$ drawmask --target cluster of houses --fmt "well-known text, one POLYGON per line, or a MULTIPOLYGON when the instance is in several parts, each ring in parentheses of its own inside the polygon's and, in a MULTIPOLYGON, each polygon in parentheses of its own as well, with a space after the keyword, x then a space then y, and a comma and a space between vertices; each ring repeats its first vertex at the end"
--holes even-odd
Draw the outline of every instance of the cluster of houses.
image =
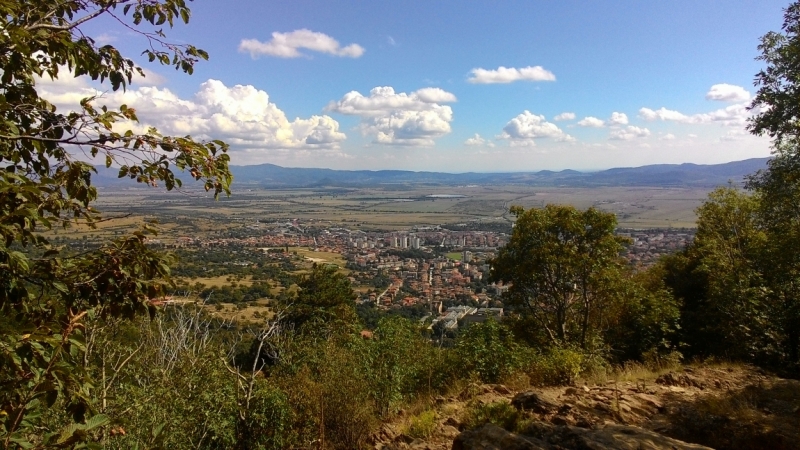
POLYGON ((695 233, 695 229, 654 229, 638 230, 620 229, 617 234, 630 238, 631 242, 624 256, 633 264, 641 266, 648 266, 654 263, 661 257, 665 255, 677 252, 685 248, 693 241, 695 233))
MULTIPOLYGON (((416 227, 407 232, 372 232, 341 227, 320 228, 295 220, 271 223, 250 224, 245 235, 206 238, 182 236, 162 245, 175 247, 252 246, 267 250, 276 249, 275 256, 286 255, 278 249, 288 250, 292 247, 308 247, 318 251, 342 254, 353 271, 352 281, 364 286, 372 277, 383 276, 389 280, 388 286, 363 294, 361 301, 373 302, 380 307, 406 307, 424 304, 435 316, 432 326, 441 322, 445 329, 452 329, 462 323, 482 321, 491 316, 502 317, 503 309, 490 307, 508 287, 501 284, 486 284, 490 267, 487 263, 497 249, 508 242, 509 235, 501 232, 485 231, 453 231, 438 227, 416 227), (429 251, 437 247, 453 252, 458 251, 457 255, 429 251), (445 309, 444 305, 456 304, 476 306, 455 306, 445 309)), ((646 266, 656 261, 661 255, 678 251, 692 242, 694 229, 623 230, 619 234, 629 238, 631 243, 624 255, 634 264, 646 266)))

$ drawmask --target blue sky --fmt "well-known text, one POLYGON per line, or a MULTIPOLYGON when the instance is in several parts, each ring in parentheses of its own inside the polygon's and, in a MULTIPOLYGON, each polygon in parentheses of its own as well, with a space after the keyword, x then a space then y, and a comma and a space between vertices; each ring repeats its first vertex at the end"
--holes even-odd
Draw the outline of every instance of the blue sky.
MULTIPOLYGON (((566 169, 588 170, 659 163, 716 163, 769 155, 769 140, 746 135, 744 128, 754 75, 760 68, 757 49, 759 36, 780 28, 785 1, 606 1, 602 2, 486 1, 275 1, 193 1, 191 23, 166 31, 171 41, 191 43, 210 52, 210 61, 199 64, 192 77, 140 60, 150 75, 122 93, 105 93, 109 104, 124 102, 138 109, 140 119, 166 133, 189 134, 199 138, 221 138, 232 144, 232 164, 274 163, 285 166, 348 169, 405 169, 455 172, 566 169)), ((90 22, 83 30, 133 55, 138 55, 145 43, 109 20, 90 22)), ((63 108, 93 87, 82 79, 42 83, 42 90, 63 108)))

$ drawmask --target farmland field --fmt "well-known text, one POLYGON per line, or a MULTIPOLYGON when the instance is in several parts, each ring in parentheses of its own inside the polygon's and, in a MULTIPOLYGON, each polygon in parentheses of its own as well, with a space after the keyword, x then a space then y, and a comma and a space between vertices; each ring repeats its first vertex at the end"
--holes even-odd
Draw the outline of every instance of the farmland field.
MULTIPOLYGON (((710 190, 699 188, 610 187, 588 188, 531 187, 512 185, 507 186, 434 187, 426 186, 394 186, 382 188, 235 189, 232 196, 215 201, 204 192, 185 190, 179 193, 143 188, 101 191, 98 208, 111 216, 121 217, 101 224, 99 233, 110 235, 148 219, 157 219, 166 235, 173 236, 211 233, 255 222, 300 219, 306 226, 315 224, 322 227, 340 225, 384 230, 405 229, 409 227, 475 221, 512 221, 507 211, 510 206, 541 207, 549 203, 574 205, 579 208, 593 207, 616 213, 621 227, 634 228, 694 227, 695 211, 710 190), (430 197, 433 195, 459 195, 455 197, 430 197)), ((75 229, 78 234, 89 230, 75 229)))

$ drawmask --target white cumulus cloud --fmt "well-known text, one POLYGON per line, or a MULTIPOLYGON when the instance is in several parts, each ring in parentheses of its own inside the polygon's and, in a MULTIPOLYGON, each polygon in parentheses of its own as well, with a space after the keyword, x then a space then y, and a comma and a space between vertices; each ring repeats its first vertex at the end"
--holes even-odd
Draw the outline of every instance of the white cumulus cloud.
POLYGON ((626 125, 629 123, 627 115, 624 113, 617 112, 613 112, 608 122, 611 125, 626 125))
POLYGON ((751 115, 758 112, 748 110, 748 101, 752 95, 742 87, 723 83, 712 86, 706 95, 706 99, 716 101, 735 102, 725 107, 705 113, 699 113, 690 115, 662 107, 656 110, 644 107, 639 110, 639 117, 648 121, 668 121, 687 124, 707 124, 716 123, 726 126, 743 127, 751 115))
POLYGON ((674 110, 669 110, 663 107, 657 110, 653 110, 649 108, 644 107, 639 110, 639 116, 644 119, 650 121, 660 120, 663 121, 673 121, 687 123, 691 123, 691 117, 674 110))
POLYGON ((415 93, 420 100, 427 103, 450 103, 458 101, 455 95, 440 88, 424 88, 416 91, 415 93))
POLYGON ((546 120, 545 116, 534 114, 526 110, 521 114, 510 120, 504 128, 502 134, 498 137, 508 140, 513 145, 526 145, 530 146, 535 145, 535 140, 542 138, 550 138, 560 141, 574 141, 574 138, 567 134, 556 125, 546 120))
POLYGON ((453 116, 451 107, 440 103, 456 102, 456 96, 439 88, 424 88, 411 93, 396 93, 392 86, 374 87, 367 97, 356 91, 347 92, 339 101, 329 103, 325 110, 362 117, 360 128, 363 134, 374 136, 374 142, 384 144, 418 146, 430 146, 434 144, 434 140, 450 133, 453 116))
POLYGON ((522 68, 508 68, 501 66, 498 69, 490 70, 489 69, 477 68, 471 70, 471 76, 468 80, 469 83, 482 84, 509 83, 517 81, 556 81, 555 75, 541 66, 530 66, 522 68))
POLYGON ((691 115, 687 115, 677 111, 664 108, 653 110, 649 108, 641 108, 638 115, 643 119, 650 121, 662 120, 688 124, 700 124, 717 123, 728 126, 742 126, 746 124, 747 119, 750 115, 752 111, 747 111, 747 103, 739 103, 706 113, 702 113, 691 115))
POLYGON ((609 135, 609 139, 616 140, 631 140, 635 138, 641 138, 649 136, 652 133, 646 128, 642 128, 634 126, 629 126, 620 129, 612 130, 609 135))
POLYGON ((119 39, 116 35, 104 32, 95 37, 95 42, 101 45, 106 45, 117 41, 119 39))
POLYGON ((553 120, 557 121, 574 120, 576 117, 575 113, 569 112, 564 112, 555 116, 553 120))
POLYGON ((478 146, 495 147, 494 143, 480 136, 477 132, 473 137, 467 139, 464 144, 468 146, 478 146))
POLYGON ((295 58, 306 55, 299 50, 302 49, 343 57, 357 58, 363 55, 365 49, 356 43, 345 46, 341 46, 339 42, 326 34, 305 29, 301 29, 285 33, 273 32, 271 40, 264 42, 254 39, 242 39, 238 51, 248 53, 254 58, 265 55, 283 58, 295 58))
POLYGON ((753 112, 748 111, 746 103, 728 105, 727 107, 707 113, 698 114, 691 117, 698 123, 720 123, 721 125, 743 127, 746 123, 748 118, 753 112))
POLYGON ((578 122, 577 121, 577 125, 584 127, 588 127, 599 128, 603 127, 606 123, 604 121, 596 117, 588 116, 578 122))
MULTIPOLYGON (((94 102, 95 106, 106 105, 113 107, 123 104, 135 109, 142 123, 132 127, 142 130, 148 126, 154 126, 164 135, 191 135, 198 139, 222 139, 231 145, 231 151, 241 150, 254 152, 277 149, 292 150, 335 149, 346 137, 339 129, 339 123, 328 116, 314 115, 305 119, 299 118, 289 121, 284 112, 271 102, 267 93, 250 85, 238 85, 230 87, 218 80, 210 79, 200 85, 200 90, 190 99, 183 99, 168 89, 148 86, 103 94, 94 102)), ((81 98, 102 94, 92 87, 84 77, 57 81, 42 80, 37 84, 41 95, 65 110, 76 109, 81 98)))
POLYGON ((706 98, 707 100, 731 102, 745 102, 749 100, 751 96, 749 92, 742 87, 735 85, 722 83, 713 85, 707 93, 706 98))

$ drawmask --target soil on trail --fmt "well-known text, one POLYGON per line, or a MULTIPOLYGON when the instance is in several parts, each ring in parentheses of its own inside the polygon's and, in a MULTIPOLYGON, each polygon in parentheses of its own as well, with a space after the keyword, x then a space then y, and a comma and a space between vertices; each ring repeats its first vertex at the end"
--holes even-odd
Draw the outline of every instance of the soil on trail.
MULTIPOLYGON (((637 439, 633 430, 640 430, 648 442, 630 444, 632 448, 677 448, 670 438, 689 443, 720 449, 795 449, 800 447, 800 381, 781 379, 756 368, 745 366, 692 366, 665 373, 656 378, 627 381, 609 381, 603 384, 584 384, 566 387, 530 388, 515 391, 503 385, 471 385, 456 395, 434 399, 435 421, 428 436, 414 438, 409 427, 415 415, 403 412, 372 436, 371 443, 376 449, 421 449, 442 450, 454 448, 453 442, 467 427, 470 412, 481 406, 505 402, 511 403, 524 420, 517 421, 516 428, 500 432, 508 434, 508 439, 521 438, 525 445, 511 444, 504 446, 484 444, 498 438, 484 435, 482 444, 466 435, 459 438, 455 448, 573 448, 574 443, 558 442, 553 436, 588 434, 595 433, 595 438, 604 431, 623 428, 629 439, 637 439), (537 444, 530 447, 525 439, 530 439, 537 444), (652 436, 664 437, 662 442, 652 436), (529 437, 538 434, 537 440, 529 437)), ((629 444, 618 442, 607 448, 627 448, 629 444)), ((606 448, 593 440, 588 448, 606 448)))

